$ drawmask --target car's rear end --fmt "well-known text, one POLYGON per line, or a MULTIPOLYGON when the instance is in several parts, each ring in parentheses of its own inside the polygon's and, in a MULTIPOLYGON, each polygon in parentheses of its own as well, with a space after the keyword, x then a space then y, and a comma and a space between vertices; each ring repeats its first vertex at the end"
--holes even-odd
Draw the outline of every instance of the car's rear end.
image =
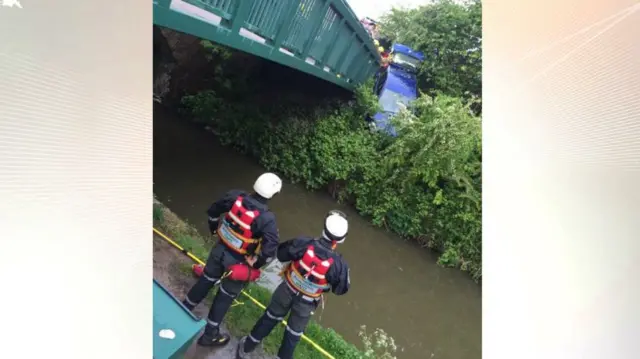
MULTIPOLYGON (((410 61, 405 61, 402 63, 393 65, 384 70, 386 73, 386 80, 379 94, 379 101, 382 111, 376 114, 370 118, 371 127, 385 132, 392 136, 396 136, 396 132, 390 120, 404 108, 408 107, 412 101, 416 99, 418 94, 416 72, 417 65, 405 64, 410 61)), ((400 52, 400 58, 409 57, 400 52)))

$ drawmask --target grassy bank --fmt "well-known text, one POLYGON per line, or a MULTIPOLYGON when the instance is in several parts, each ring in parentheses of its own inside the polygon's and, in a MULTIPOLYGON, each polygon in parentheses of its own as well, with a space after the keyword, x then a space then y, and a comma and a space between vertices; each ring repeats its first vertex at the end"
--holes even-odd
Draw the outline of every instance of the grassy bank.
MULTIPOLYGON (((213 240, 201 235, 195 228, 181 219, 160 202, 154 200, 153 209, 153 215, 154 227, 163 232, 186 249, 202 260, 206 260, 210 249, 214 244, 213 240)), ((347 342, 337 333, 333 330, 324 328, 312 321, 306 330, 305 334, 336 358, 347 359, 362 359, 365 355, 353 345, 347 342)), ((247 335, 264 311, 247 298, 241 295, 238 300, 244 304, 233 306, 225 318, 225 323, 233 335, 238 336, 247 335)), ((276 354, 284 332, 283 325, 278 325, 274 331, 263 341, 265 351, 270 354, 276 354)), ((296 350, 296 358, 311 359, 320 359, 326 357, 303 340, 296 350)), ((245 291, 265 305, 269 303, 271 295, 269 291, 252 283, 245 291)), ((186 274, 191 275, 190 265, 184 265, 179 268, 186 274)), ((215 293, 211 292, 206 300, 209 305, 215 293)))

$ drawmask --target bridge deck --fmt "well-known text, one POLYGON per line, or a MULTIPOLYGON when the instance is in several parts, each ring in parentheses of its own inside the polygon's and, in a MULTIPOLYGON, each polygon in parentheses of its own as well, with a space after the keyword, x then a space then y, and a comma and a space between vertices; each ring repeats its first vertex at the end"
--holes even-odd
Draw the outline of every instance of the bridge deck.
POLYGON ((189 34, 262 57, 305 72, 349 89, 363 82, 376 71, 380 64, 380 57, 374 44, 349 7, 343 0, 153 0, 153 14, 154 24, 189 34))

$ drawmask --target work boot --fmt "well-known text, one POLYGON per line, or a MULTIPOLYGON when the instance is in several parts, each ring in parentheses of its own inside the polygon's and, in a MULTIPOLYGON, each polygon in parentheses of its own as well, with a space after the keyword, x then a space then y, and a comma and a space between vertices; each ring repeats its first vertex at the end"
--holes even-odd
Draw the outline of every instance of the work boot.
POLYGON ((236 358, 237 359, 246 359, 248 354, 244 349, 244 345, 246 341, 248 338, 245 336, 241 338, 237 347, 236 358))
POLYGON ((250 340, 248 336, 245 336, 240 339, 237 349, 236 359, 244 359, 248 358, 248 354, 252 352, 256 348, 258 344, 251 340, 250 340))
POLYGON ((218 347, 226 345, 230 341, 230 336, 227 334, 221 334, 218 327, 214 327, 207 325, 204 332, 202 336, 198 339, 197 344, 201 346, 208 347, 218 347))

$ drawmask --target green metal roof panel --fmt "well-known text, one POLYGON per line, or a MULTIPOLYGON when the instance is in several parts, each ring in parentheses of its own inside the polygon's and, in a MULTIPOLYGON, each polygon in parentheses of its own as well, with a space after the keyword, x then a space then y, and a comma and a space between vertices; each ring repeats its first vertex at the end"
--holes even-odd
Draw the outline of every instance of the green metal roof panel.
POLYGON ((200 331, 201 331, 207 323, 203 320, 199 320, 180 303, 168 290, 155 280, 153 280, 153 359, 177 359, 182 357, 200 331), (163 330, 171 330, 176 336, 172 339, 162 338, 159 333, 163 330))

